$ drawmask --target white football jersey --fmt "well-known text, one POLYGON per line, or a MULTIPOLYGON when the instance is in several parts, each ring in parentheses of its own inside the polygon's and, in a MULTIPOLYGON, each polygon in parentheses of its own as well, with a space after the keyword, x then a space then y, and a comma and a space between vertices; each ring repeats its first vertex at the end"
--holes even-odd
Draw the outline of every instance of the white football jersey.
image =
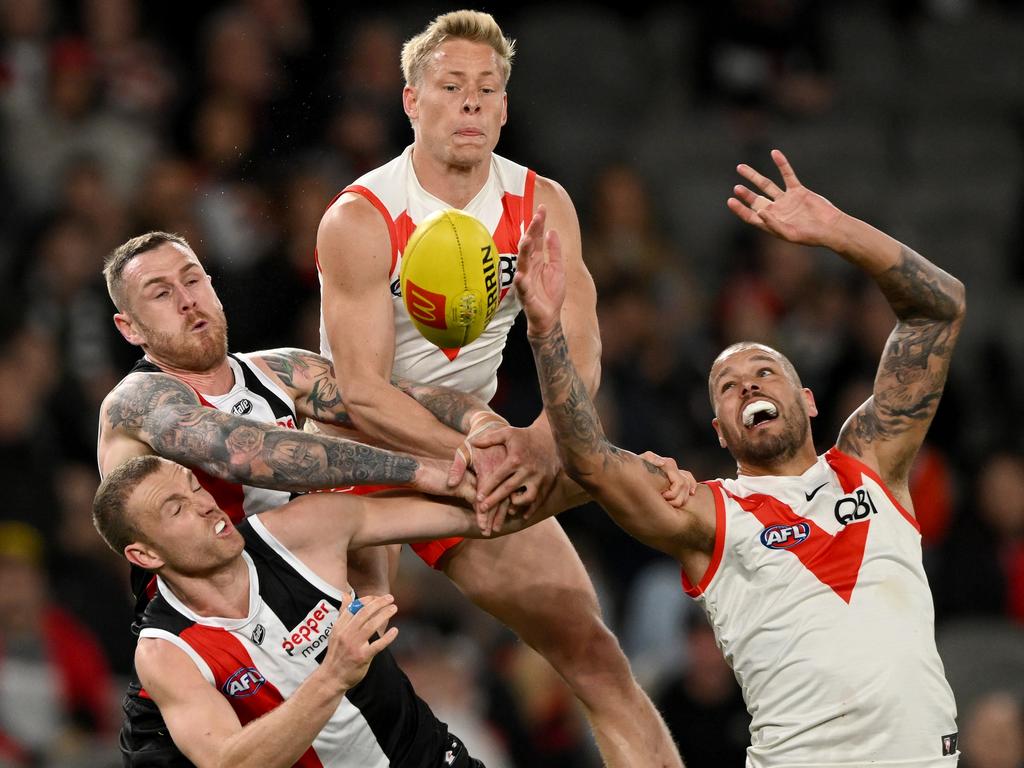
POLYGON ((722 650, 740 683, 752 720, 748 768, 887 766, 919 768, 956 765, 956 708, 935 644, 933 602, 923 567, 919 527, 914 517, 902 508, 873 470, 833 447, 800 477, 742 477, 709 482, 716 503, 717 535, 710 567, 697 586, 683 576, 684 589, 704 607, 722 650))
MULTIPOLYGON (((399 278, 402 252, 417 224, 433 212, 453 207, 424 190, 417 179, 412 164, 412 146, 396 159, 366 174, 342 191, 361 195, 376 207, 387 224, 391 241, 391 266, 389 290, 394 304, 395 340, 394 374, 415 381, 451 386, 489 401, 497 388, 497 373, 508 334, 521 307, 511 283, 516 270, 519 241, 532 216, 536 173, 493 153, 488 178, 482 189, 462 210, 480 220, 491 233, 500 254, 500 302, 497 312, 482 335, 460 349, 441 350, 423 338, 410 320, 402 300, 399 278)), ((321 308, 321 355, 333 359, 321 308)), ((324 275, 317 265, 322 288, 324 275)))

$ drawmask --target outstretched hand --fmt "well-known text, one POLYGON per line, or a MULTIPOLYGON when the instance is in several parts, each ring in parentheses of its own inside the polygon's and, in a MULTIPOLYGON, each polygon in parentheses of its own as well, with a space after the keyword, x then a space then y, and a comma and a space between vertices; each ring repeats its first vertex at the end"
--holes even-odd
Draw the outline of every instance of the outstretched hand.
POLYGON ((844 214, 825 198, 803 186, 783 153, 776 149, 770 153, 781 174, 786 189, 781 188, 774 182, 746 164, 737 165, 737 172, 761 192, 759 194, 740 184, 733 187, 734 197, 730 197, 727 202, 729 209, 744 222, 787 241, 808 246, 825 246, 836 250, 837 223, 844 214))
POLYGON ((558 324, 561 310, 566 294, 566 273, 557 231, 551 230, 545 234, 546 208, 540 204, 519 244, 517 271, 514 284, 528 321, 528 334, 545 336, 558 324))

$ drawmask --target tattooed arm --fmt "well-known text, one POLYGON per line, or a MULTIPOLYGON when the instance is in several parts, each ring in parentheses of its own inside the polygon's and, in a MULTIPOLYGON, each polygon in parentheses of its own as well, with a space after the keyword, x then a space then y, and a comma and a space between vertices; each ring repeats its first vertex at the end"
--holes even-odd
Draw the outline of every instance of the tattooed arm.
POLYGON ((301 432, 230 415, 201 405, 193 390, 169 375, 141 372, 125 379, 106 399, 101 409, 100 472, 107 472, 130 455, 154 453, 230 481, 281 490, 304 491, 357 484, 384 484, 409 485, 431 493, 445 493, 446 465, 421 460, 347 440, 301 432))
POLYGON ((734 188, 736 197, 729 200, 729 209, 746 222, 789 242, 828 247, 867 273, 876 281, 899 320, 887 343, 875 379, 872 396, 852 414, 840 432, 838 447, 872 465, 908 507, 907 474, 935 413, 946 380, 951 355, 965 315, 965 290, 961 282, 881 231, 842 212, 824 198, 802 186, 784 155, 776 149, 771 155, 784 180, 785 190, 744 164, 737 171, 760 191, 760 195, 741 185, 734 188))
MULTIPOLYGON (((604 433, 596 409, 585 384, 572 362, 558 313, 565 294, 565 275, 557 234, 549 231, 547 239, 548 261, 541 252, 532 254, 526 259, 520 258, 515 284, 528 320, 528 337, 536 364, 545 410, 565 471, 600 503, 620 526, 637 539, 682 561, 686 569, 695 553, 706 558, 714 544, 714 506, 710 491, 704 485, 697 488, 695 494, 681 509, 674 508, 660 495, 669 482, 663 470, 643 458, 612 445, 604 433)), ((692 568, 693 572, 703 573, 703 568, 692 568)))
POLYGON ((886 344, 875 378, 872 396, 851 415, 841 430, 838 445, 844 451, 860 457, 877 468, 880 474, 909 507, 909 494, 905 489, 910 467, 935 414, 946 381, 952 353, 965 316, 965 291, 961 282, 897 241, 860 221, 851 220, 844 225, 849 245, 841 254, 870 273, 897 315, 897 323, 886 344))
MULTIPOLYGON (((356 428, 342 399, 333 364, 327 359, 315 353, 298 349, 279 349, 253 355, 253 361, 269 372, 289 391, 300 415, 322 422, 348 428, 356 428)), ((391 384, 411 397, 430 412, 441 423, 462 434, 468 431, 470 417, 479 412, 492 412, 485 402, 476 397, 451 388, 414 382, 393 376, 391 384)))

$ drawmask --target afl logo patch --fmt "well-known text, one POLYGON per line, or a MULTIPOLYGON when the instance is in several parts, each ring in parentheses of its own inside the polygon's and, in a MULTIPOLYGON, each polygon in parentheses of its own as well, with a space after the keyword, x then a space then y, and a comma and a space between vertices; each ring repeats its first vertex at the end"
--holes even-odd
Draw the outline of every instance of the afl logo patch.
POLYGON ((773 549, 788 549, 805 540, 810 536, 810 526, 805 522, 800 522, 792 525, 774 525, 763 530, 760 534, 760 541, 765 547, 773 549))
POLYGON ((232 406, 231 410, 234 415, 240 416, 245 415, 252 411, 253 405, 250 399, 244 398, 232 406))
POLYGON ((238 698, 244 698, 254 695, 266 681, 259 671, 252 667, 245 667, 239 669, 227 679, 222 688, 223 693, 228 696, 238 698))

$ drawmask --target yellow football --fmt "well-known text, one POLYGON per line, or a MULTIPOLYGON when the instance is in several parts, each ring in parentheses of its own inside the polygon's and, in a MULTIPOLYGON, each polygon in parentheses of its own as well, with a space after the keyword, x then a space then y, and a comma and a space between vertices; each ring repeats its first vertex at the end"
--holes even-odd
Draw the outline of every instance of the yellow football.
POLYGON ((426 339, 442 349, 458 348, 472 342, 484 331, 497 309, 499 300, 499 254, 490 233, 480 221, 470 215, 455 209, 446 209, 434 213, 422 220, 412 234, 403 253, 400 271, 400 286, 404 304, 413 324, 426 339))

